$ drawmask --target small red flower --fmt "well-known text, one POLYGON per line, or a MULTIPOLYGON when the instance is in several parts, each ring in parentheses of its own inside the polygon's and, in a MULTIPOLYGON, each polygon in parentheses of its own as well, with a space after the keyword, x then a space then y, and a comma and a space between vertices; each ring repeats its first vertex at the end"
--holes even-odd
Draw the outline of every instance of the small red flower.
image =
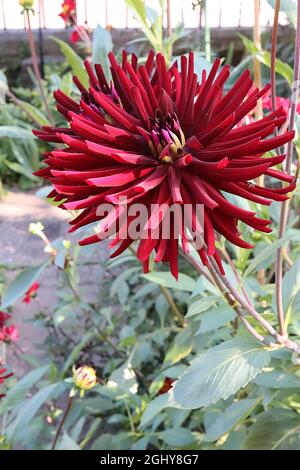
POLYGON ((168 377, 166 377, 163 384, 158 393, 158 395, 164 394, 168 392, 172 387, 172 385, 175 381, 175 380, 168 377))
POLYGON ((11 315, 8 314, 4 312, 0 311, 0 328, 2 328, 5 324, 6 321, 11 318, 11 315))
POLYGON ((81 39, 80 35, 77 30, 74 30, 70 35, 70 41, 73 45, 74 44, 78 43, 81 39))
POLYGON ((275 134, 276 129, 280 129, 287 120, 282 106, 262 119, 247 125, 238 126, 270 89, 269 84, 261 90, 254 87, 249 71, 244 71, 229 91, 225 86, 230 74, 230 67, 226 65, 220 69, 221 61, 216 59, 209 73, 203 70, 199 77, 194 71, 194 53, 182 57, 169 68, 162 54, 149 53, 146 63, 140 65, 135 54, 129 59, 124 50, 121 63, 110 52, 112 82, 107 80, 100 64, 93 67, 85 61, 90 83, 88 90, 75 76, 74 81, 81 94, 79 104, 61 91, 54 92, 58 111, 67 119, 69 126, 63 128, 47 127, 34 132, 41 140, 65 145, 45 154, 46 167, 35 173, 52 183, 53 189, 48 196, 60 202, 63 209, 81 211, 71 223, 73 231, 89 224, 102 221, 98 233, 81 241, 81 245, 99 242, 106 233, 115 237, 109 246, 118 248, 110 257, 115 257, 127 249, 135 240, 127 228, 139 219, 136 212, 123 223, 122 218, 136 204, 147 208, 150 214, 140 230, 143 236, 138 237, 137 257, 143 263, 144 271, 148 272, 151 253, 155 253, 154 262, 167 262, 174 277, 178 279, 178 252, 180 239, 183 251, 188 252, 190 234, 204 229, 203 236, 205 244, 197 250, 204 266, 214 257, 224 275, 221 260, 216 244, 221 236, 233 244, 243 248, 254 248, 241 237, 240 223, 269 234, 271 221, 256 216, 256 212, 247 210, 229 200, 228 193, 267 206, 274 201, 284 201, 295 187, 294 178, 276 168, 284 161, 285 155, 265 156, 266 153, 282 146, 294 138, 294 131, 275 134), (159 211, 150 211, 153 205, 169 208, 175 205, 181 216, 170 219, 170 237, 161 236, 163 216, 159 211), (262 175, 290 184, 280 187, 257 185, 257 178, 262 175), (107 214, 99 214, 98 207, 108 203, 114 208, 107 214), (186 206, 193 207, 190 217, 182 223, 186 206), (195 206, 203 207, 203 219, 199 219, 195 206), (159 232, 157 236, 152 236, 152 232, 159 232))
POLYGON ((72 20, 72 16, 75 15, 76 11, 76 1, 74 0, 66 0, 62 3, 61 8, 62 6, 62 12, 58 15, 65 21, 63 22, 68 23, 72 20))
POLYGON ((19 339, 19 332, 16 326, 13 325, 9 326, 4 325, 0 331, 0 341, 2 341, 6 343, 15 342, 17 342, 19 339))
POLYGON ((36 282, 32 284, 32 285, 26 293, 23 299, 23 302, 28 304, 30 303, 32 298, 34 298, 40 286, 38 282, 36 282))
MULTIPOLYGON (((12 377, 13 374, 12 373, 8 373, 7 375, 7 369, 3 368, 1 370, 1 366, 0 369, 0 385, 6 380, 11 377, 12 377)), ((6 396, 4 394, 0 394, 0 399, 4 397, 6 396)))

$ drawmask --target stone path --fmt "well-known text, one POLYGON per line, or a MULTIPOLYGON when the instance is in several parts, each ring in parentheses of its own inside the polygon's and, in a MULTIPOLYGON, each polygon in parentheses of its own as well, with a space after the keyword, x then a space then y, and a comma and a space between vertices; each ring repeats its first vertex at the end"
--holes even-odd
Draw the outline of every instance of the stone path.
MULTIPOLYGON (((48 257, 44 252, 44 243, 36 236, 30 235, 28 231, 29 223, 39 221, 43 223, 47 237, 52 241, 60 237, 68 237, 68 214, 64 211, 51 205, 46 201, 36 196, 34 192, 25 192, 12 191, 7 194, 4 199, 0 200, 0 264, 7 264, 16 268, 7 273, 8 279, 13 279, 19 272, 18 266, 34 266, 42 263, 48 257)), ((38 344, 42 342, 45 335, 44 331, 28 322, 38 310, 36 302, 26 304, 21 302, 15 304, 13 311, 13 321, 20 331, 20 338, 19 345, 23 353, 35 356, 40 354, 38 344)), ((40 279, 39 300, 41 306, 47 306, 49 310, 55 305, 56 299, 55 290, 57 273, 56 268, 50 267, 45 270, 40 279)), ((91 297, 99 295, 99 288, 103 274, 102 270, 98 265, 80 268, 82 283, 80 287, 84 289, 85 297, 91 299, 91 297)), ((8 362, 18 377, 22 376, 26 370, 25 364, 10 353, 10 348, 8 348, 8 362)), ((102 256, 106 256, 104 248, 98 248, 102 256)), ((97 257, 100 254, 97 249, 97 257)))

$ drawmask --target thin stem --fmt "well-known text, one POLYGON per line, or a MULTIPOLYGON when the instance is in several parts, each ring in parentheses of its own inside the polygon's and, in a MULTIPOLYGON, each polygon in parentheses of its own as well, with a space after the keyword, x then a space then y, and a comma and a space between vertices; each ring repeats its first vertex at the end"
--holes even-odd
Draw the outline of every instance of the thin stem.
POLYGON ((69 276, 69 275, 66 270, 63 270, 63 273, 66 280, 70 289, 74 295, 75 298, 78 302, 80 299, 80 295, 79 293, 73 285, 69 276))
MULTIPOLYGON (((254 18, 253 37, 254 43, 257 48, 261 49, 261 39, 260 16, 260 0, 254 0, 254 18)), ((253 61, 254 82, 256 87, 260 89, 262 88, 262 84, 261 67, 259 60, 254 56, 253 61)), ((256 115, 256 119, 261 119, 263 114, 262 106, 262 102, 263 101, 259 100, 256 109, 255 113, 256 115)))
POLYGON ((136 431, 135 428, 132 416, 127 400, 125 400, 125 404, 126 410, 128 417, 130 425, 130 426, 131 431, 134 435, 136 431))
POLYGON ((56 445, 62 429, 63 427, 70 410, 74 399, 74 396, 69 395, 67 405, 63 414, 62 420, 61 421, 56 433, 52 446, 51 445, 51 450, 55 450, 56 445))
POLYGON ((265 340, 264 336, 257 332, 255 329, 248 321, 244 316, 244 315, 237 303, 234 299, 224 288, 224 286, 222 282, 214 271, 212 268, 210 271, 215 284, 217 286, 227 302, 234 310, 239 318, 250 333, 260 341, 266 343, 264 344, 270 345, 270 343, 266 338, 265 340))
POLYGON ((203 0, 203 4, 202 2, 204 12, 204 16, 205 40, 205 48, 206 60, 211 61, 211 47, 210 30, 208 22, 208 13, 207 8, 208 2, 207 0, 203 0))
POLYGON ((275 8, 273 25, 272 34, 271 60, 270 74, 271 84, 271 88, 272 108, 274 112, 276 108, 276 75, 275 68, 276 62, 277 44, 278 26, 279 18, 280 4, 280 0, 275 0, 275 8))
POLYGON ((235 265, 225 247, 223 249, 222 247, 222 252, 226 260, 230 266, 238 282, 241 287, 242 292, 247 301, 250 303, 251 301, 246 290, 242 284, 242 282, 238 271, 235 265))
MULTIPOLYGON (((260 4, 260 0, 254 0, 254 17, 253 38, 255 46, 259 49, 261 49, 261 38, 260 15, 261 6, 260 4)), ((253 60, 254 82, 255 86, 260 89, 262 88, 262 80, 261 65, 259 60, 254 56, 253 60)), ((263 118, 263 111, 262 100, 258 100, 255 112, 256 121, 263 118)), ((265 271, 262 267, 257 274, 257 278, 260 284, 265 284, 265 271)), ((264 175, 257 178, 257 184, 260 186, 264 186, 264 175)))
POLYGON ((48 118, 52 123, 54 122, 52 114, 49 107, 46 92, 42 80, 39 68, 37 55, 35 45, 34 38, 31 26, 30 13, 26 8, 24 14, 27 22, 27 26, 29 45, 31 53, 32 61, 34 72, 40 92, 42 100, 43 101, 48 118))
MULTIPOLYGON (((294 70, 291 105, 289 124, 289 130, 293 130, 295 126, 296 107, 297 105, 299 81, 300 77, 300 0, 297 0, 297 21, 294 58, 294 70)), ((277 250, 276 261, 276 297, 277 311, 280 334, 283 336, 287 336, 287 329, 284 318, 283 298, 282 291, 283 267, 283 247, 281 247, 277 250)), ((279 239, 283 237, 285 233, 287 224, 290 200, 288 200, 283 202, 281 209, 280 221, 278 237, 279 239)), ((294 145, 292 141, 289 141, 285 169, 286 173, 291 174, 293 151, 294 145)))
MULTIPOLYGON (((167 35, 168 39, 170 39, 172 35, 172 31, 171 16, 171 1, 169 0, 167 0, 166 9, 167 27, 167 35)), ((169 60, 171 60, 172 56, 172 46, 171 44, 168 52, 169 56, 169 60)))
POLYGON ((181 326, 184 326, 185 322, 184 316, 182 314, 176 305, 172 296, 169 291, 165 287, 160 285, 160 289, 162 293, 166 299, 171 309, 171 310, 175 317, 177 319, 181 326))

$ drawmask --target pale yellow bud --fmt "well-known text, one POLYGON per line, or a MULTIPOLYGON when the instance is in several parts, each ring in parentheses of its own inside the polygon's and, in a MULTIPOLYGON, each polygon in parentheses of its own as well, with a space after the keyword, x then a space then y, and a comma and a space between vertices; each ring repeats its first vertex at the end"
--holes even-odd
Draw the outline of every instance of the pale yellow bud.
POLYGON ((89 366, 82 366, 78 368, 73 367, 73 379, 74 383, 80 390, 84 390, 85 391, 90 390, 96 386, 97 382, 96 370, 89 366))

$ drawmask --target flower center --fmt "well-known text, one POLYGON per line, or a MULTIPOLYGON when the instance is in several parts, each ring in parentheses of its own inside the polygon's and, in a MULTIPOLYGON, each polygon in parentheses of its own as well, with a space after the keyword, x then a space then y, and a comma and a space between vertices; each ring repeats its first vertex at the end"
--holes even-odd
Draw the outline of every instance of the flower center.
POLYGON ((175 113, 168 113, 166 117, 163 116, 161 112, 157 110, 154 118, 149 119, 151 124, 150 133, 151 136, 148 144, 153 155, 164 163, 169 163, 183 155, 183 149, 186 142, 184 134, 181 128, 177 117, 175 113))

